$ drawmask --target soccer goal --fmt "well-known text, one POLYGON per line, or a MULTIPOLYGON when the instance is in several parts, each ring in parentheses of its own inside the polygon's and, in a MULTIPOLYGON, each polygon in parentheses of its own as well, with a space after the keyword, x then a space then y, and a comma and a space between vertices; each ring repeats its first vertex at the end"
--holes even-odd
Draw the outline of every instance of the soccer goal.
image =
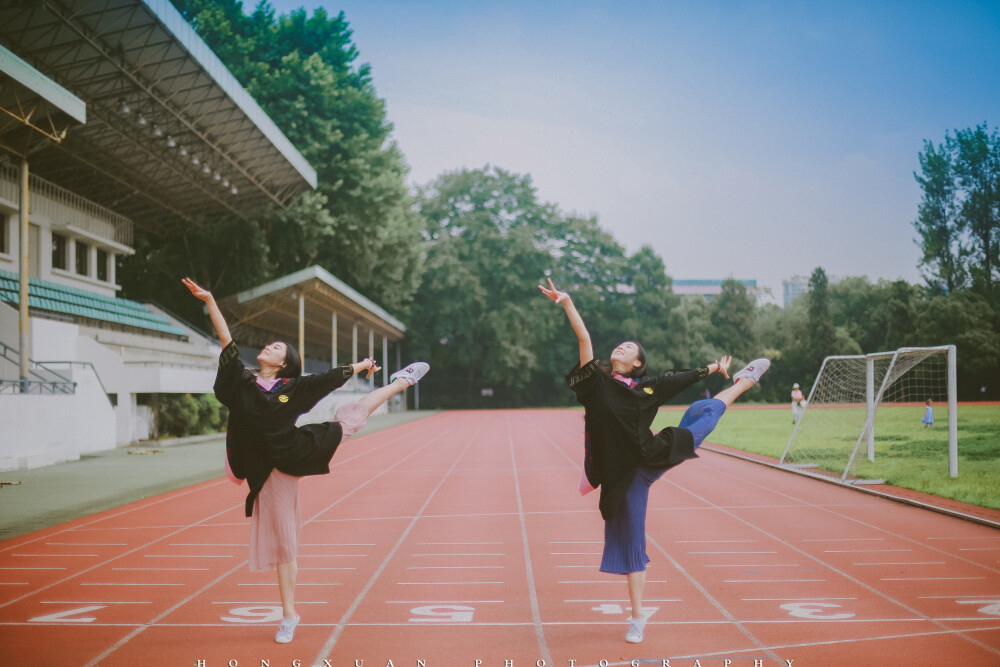
POLYGON ((898 466, 931 466, 947 457, 950 477, 957 477, 957 421, 955 345, 939 347, 902 348, 895 351, 853 356, 832 356, 825 358, 807 399, 807 405, 790 438, 781 459, 781 465, 800 468, 815 468, 839 474, 841 482, 876 483, 883 480, 865 478, 876 477, 898 466), (928 406, 934 422, 928 423, 928 406))

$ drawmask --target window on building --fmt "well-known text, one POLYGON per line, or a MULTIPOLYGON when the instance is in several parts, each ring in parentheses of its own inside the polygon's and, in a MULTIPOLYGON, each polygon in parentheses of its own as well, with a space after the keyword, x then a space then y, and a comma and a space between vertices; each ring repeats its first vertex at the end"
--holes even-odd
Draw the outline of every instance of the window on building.
POLYGON ((89 245, 78 240, 75 243, 75 269, 77 274, 84 276, 89 275, 89 245))
POLYGON ((9 254, 8 227, 8 218, 4 215, 0 215, 0 254, 9 254))
POLYGON ((60 234, 52 233, 52 268, 66 270, 68 269, 68 261, 67 257, 68 251, 68 238, 60 234))
POLYGON ((98 280, 107 282, 109 278, 109 253, 102 249, 98 249, 96 253, 97 257, 96 261, 97 261, 96 271, 98 280))

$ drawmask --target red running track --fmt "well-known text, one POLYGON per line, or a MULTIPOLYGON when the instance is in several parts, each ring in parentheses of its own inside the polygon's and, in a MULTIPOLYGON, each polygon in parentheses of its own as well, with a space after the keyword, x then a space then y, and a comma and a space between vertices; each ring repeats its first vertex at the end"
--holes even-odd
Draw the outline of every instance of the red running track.
POLYGON ((6 665, 203 665, 207 667, 313 665, 398 667, 669 664, 676 665, 914 665, 957 664, 968 667, 1000 664, 1000 531, 710 452, 668 473, 652 489, 648 522, 650 565, 645 597, 652 614, 643 644, 624 643, 629 607, 623 578, 598 572, 603 532, 595 493, 581 499, 577 492, 582 444, 582 412, 574 410, 447 412, 347 442, 334 459, 333 474, 301 482, 303 528, 297 605, 303 620, 291 645, 272 642, 280 609, 274 573, 250 573, 247 568, 248 521, 242 516, 243 490, 219 479, 0 543, 0 662, 6 665))

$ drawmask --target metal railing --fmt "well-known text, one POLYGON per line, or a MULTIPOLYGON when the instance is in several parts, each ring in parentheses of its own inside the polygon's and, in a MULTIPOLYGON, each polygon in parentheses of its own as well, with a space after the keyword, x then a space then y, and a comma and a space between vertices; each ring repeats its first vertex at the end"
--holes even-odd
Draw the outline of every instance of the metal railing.
MULTIPOLYGON (((0 378, 0 393, 69 394, 75 393, 77 383, 40 363, 29 359, 29 374, 27 378, 0 378)), ((0 341, 0 358, 17 368, 20 358, 17 350, 0 341)))

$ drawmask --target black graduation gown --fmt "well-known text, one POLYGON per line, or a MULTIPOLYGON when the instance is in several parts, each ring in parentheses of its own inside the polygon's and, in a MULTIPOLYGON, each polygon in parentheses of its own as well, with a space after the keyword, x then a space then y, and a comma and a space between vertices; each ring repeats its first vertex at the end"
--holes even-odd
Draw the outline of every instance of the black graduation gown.
POLYGON ((697 458, 692 433, 686 428, 668 427, 655 434, 651 433, 650 427, 661 405, 708 374, 708 366, 702 366, 691 370, 669 371, 658 377, 643 378, 630 389, 602 370, 596 358, 581 367, 578 363, 566 378, 567 383, 574 392, 579 403, 585 407, 586 449, 585 471, 592 486, 601 487, 600 510, 604 519, 608 520, 620 511, 637 468, 642 467, 665 470, 691 458, 697 458))
POLYGON ((255 375, 246 369, 240 360, 237 346, 231 341, 222 352, 214 388, 216 397, 229 409, 226 443, 228 461, 233 474, 238 478, 247 480, 250 488, 245 507, 246 516, 251 517, 254 501, 273 468, 294 476, 329 474, 329 462, 342 438, 341 426, 337 421, 296 427, 295 423, 299 416, 309 411, 322 398, 345 383, 354 373, 349 363, 324 373, 281 380, 269 391, 265 391, 257 384, 255 375))

